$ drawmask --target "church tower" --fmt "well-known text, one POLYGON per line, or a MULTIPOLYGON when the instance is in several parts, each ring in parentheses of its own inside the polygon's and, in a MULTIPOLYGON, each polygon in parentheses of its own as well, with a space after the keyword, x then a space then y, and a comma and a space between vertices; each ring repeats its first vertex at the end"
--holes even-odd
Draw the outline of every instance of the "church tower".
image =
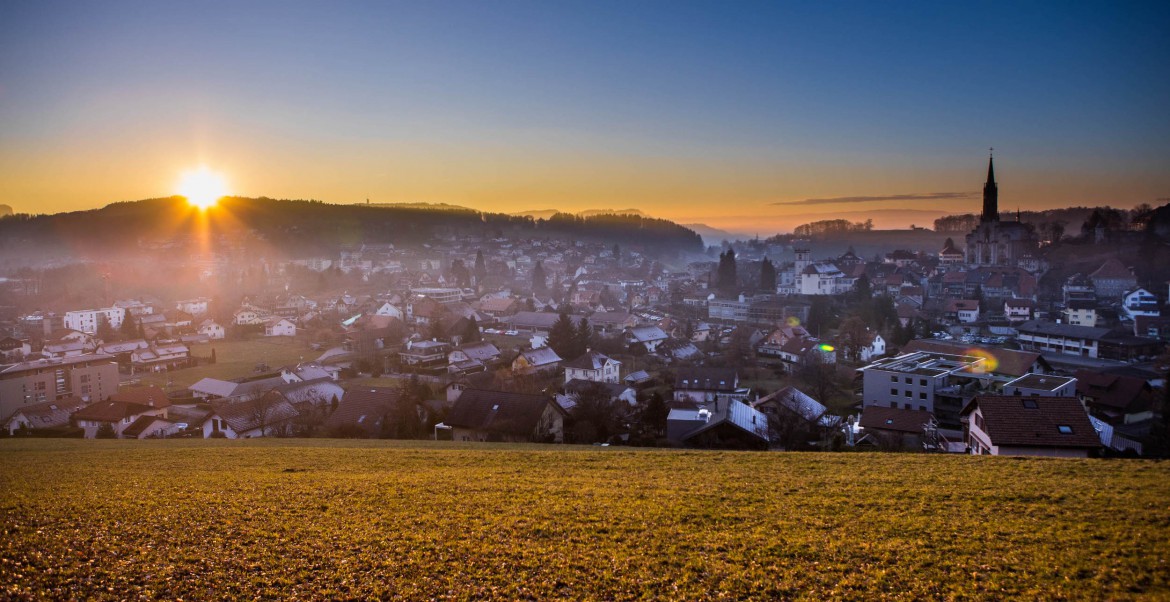
POLYGON ((987 180, 984 187, 983 194, 983 209, 980 222, 995 222, 999 221, 998 203, 998 191, 994 176, 993 157, 989 157, 989 162, 987 180))

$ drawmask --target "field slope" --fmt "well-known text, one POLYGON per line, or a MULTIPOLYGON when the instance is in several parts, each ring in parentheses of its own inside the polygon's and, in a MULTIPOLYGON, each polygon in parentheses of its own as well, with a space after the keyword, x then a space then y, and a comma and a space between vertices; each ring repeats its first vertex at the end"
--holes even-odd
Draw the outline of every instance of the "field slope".
POLYGON ((507 599, 711 599, 1165 598, 1170 595, 1170 462, 1027 460, 913 455, 732 453, 379 442, 299 441, 88 441, 2 440, 0 449, 0 598, 57 599, 402 598, 507 599))

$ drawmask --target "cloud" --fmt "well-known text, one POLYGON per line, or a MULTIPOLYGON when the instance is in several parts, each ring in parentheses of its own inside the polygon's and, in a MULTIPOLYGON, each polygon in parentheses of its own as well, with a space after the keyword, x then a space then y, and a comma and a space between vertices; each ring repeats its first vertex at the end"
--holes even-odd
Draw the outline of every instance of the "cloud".
POLYGON ((771 204, 783 206, 832 204, 850 204, 889 201, 924 201, 933 200, 966 199, 976 195, 972 192, 936 192, 932 193, 887 195, 883 196, 863 196, 820 198, 812 198, 795 201, 776 202, 771 204))

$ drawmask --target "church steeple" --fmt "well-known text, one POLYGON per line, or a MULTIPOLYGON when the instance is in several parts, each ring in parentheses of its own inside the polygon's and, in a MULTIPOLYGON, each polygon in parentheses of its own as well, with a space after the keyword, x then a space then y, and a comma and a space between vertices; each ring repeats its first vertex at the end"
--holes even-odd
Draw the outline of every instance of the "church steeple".
POLYGON ((989 156, 988 174, 983 193, 983 211, 981 217, 981 221, 986 222, 999 220, 998 205, 998 191, 994 176, 994 172, 993 157, 989 156))

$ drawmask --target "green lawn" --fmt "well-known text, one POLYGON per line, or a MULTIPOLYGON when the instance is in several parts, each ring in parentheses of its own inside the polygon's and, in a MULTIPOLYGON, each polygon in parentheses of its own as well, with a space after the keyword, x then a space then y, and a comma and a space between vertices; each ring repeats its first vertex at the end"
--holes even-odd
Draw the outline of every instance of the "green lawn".
POLYGON ((101 441, 0 439, 0 598, 55 599, 389 599, 883 599, 1121 599, 1170 597, 1170 463, 862 454, 785 454, 313 440, 101 441))
POLYGON ((322 352, 312 350, 300 341, 286 337, 263 337, 250 340, 232 341, 215 341, 211 343, 190 346, 192 355, 200 358, 200 366, 163 373, 134 375, 143 384, 153 384, 165 388, 184 388, 206 377, 229 379, 252 376, 257 363, 265 363, 273 369, 286 365, 316 359, 322 352), (215 364, 203 363, 214 347, 217 360, 215 364))

